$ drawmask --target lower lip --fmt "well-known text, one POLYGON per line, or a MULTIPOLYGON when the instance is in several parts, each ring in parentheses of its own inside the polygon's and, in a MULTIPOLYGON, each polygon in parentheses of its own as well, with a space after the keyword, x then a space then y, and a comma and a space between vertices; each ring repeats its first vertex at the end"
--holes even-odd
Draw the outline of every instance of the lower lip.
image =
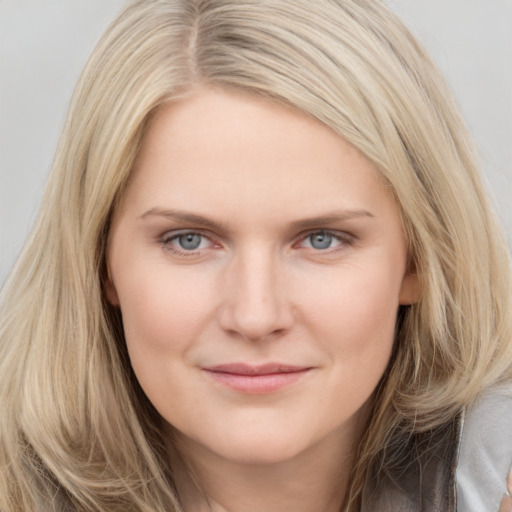
POLYGON ((253 394, 261 394, 272 393, 296 383, 304 377, 310 370, 309 368, 300 371, 277 373, 258 375, 247 375, 230 373, 205 370, 213 380, 238 392, 253 394))

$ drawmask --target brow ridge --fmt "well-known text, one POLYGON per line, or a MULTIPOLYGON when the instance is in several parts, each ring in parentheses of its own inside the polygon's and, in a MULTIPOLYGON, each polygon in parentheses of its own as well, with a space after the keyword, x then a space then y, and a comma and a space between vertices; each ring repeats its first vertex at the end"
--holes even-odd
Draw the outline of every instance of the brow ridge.
MULTIPOLYGON (((361 209, 346 209, 327 213, 320 216, 302 219, 293 222, 289 225, 293 229, 300 230, 322 226, 326 226, 345 221, 363 217, 374 218, 374 215, 369 211, 361 209)), ((183 210, 165 209, 154 207, 144 213, 139 217, 143 219, 154 216, 167 218, 174 221, 188 223, 202 226, 206 228, 222 230, 227 230, 227 226, 216 220, 197 214, 183 210)))

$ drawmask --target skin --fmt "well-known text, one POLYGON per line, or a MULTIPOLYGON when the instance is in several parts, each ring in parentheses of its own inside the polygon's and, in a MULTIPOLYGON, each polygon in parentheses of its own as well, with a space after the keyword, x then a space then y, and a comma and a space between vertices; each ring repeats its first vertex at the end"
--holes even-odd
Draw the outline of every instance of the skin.
POLYGON ((502 500, 500 506, 499 512, 512 512, 512 499, 510 496, 512 493, 512 467, 508 475, 507 482, 507 490, 508 494, 504 495, 502 500))
POLYGON ((149 125, 125 196, 113 219, 108 254, 110 278, 107 289, 109 301, 121 309, 131 363, 142 388, 161 415, 174 441, 169 454, 186 511, 338 511, 344 501, 354 454, 370 414, 371 397, 390 359, 398 305, 415 303, 419 296, 417 277, 408 273, 406 244, 398 209, 388 188, 369 160, 327 127, 287 107, 245 94, 202 88, 183 101, 160 108, 149 125), (218 382, 205 367, 235 362, 257 365, 273 362, 307 368, 297 381, 271 392, 250 393, 238 391, 218 382), (200 245, 194 250, 183 249, 184 232, 200 245), (200 493, 188 475, 191 469, 204 494, 200 493))
POLYGON ((512 499, 509 495, 505 495, 502 500, 500 507, 499 512, 512 512, 512 499))

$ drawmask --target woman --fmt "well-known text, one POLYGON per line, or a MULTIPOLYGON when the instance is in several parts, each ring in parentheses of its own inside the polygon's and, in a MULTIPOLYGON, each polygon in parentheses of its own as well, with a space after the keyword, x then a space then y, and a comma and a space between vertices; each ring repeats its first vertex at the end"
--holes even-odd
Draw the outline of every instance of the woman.
MULTIPOLYGON (((1 347, 0 509, 4 512, 35 510, 248 511, 497 510, 503 495, 512 446, 507 430, 511 420, 512 335, 510 269, 507 247, 485 196, 466 132, 436 70, 404 27, 379 1, 235 0, 142 0, 131 3, 103 36, 78 85, 36 226, 2 294, 1 347)), ((511 510, 508 497, 503 497, 500 510, 511 510)))

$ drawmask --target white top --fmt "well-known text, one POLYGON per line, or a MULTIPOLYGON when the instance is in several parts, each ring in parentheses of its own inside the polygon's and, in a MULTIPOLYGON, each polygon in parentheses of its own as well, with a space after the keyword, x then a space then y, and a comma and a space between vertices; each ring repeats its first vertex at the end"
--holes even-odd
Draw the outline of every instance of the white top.
POLYGON ((486 391, 482 396, 467 413, 464 422, 458 464, 456 473, 457 485, 457 512, 497 512, 502 498, 506 491, 506 479, 511 466, 512 458, 512 387, 508 386, 486 391))

